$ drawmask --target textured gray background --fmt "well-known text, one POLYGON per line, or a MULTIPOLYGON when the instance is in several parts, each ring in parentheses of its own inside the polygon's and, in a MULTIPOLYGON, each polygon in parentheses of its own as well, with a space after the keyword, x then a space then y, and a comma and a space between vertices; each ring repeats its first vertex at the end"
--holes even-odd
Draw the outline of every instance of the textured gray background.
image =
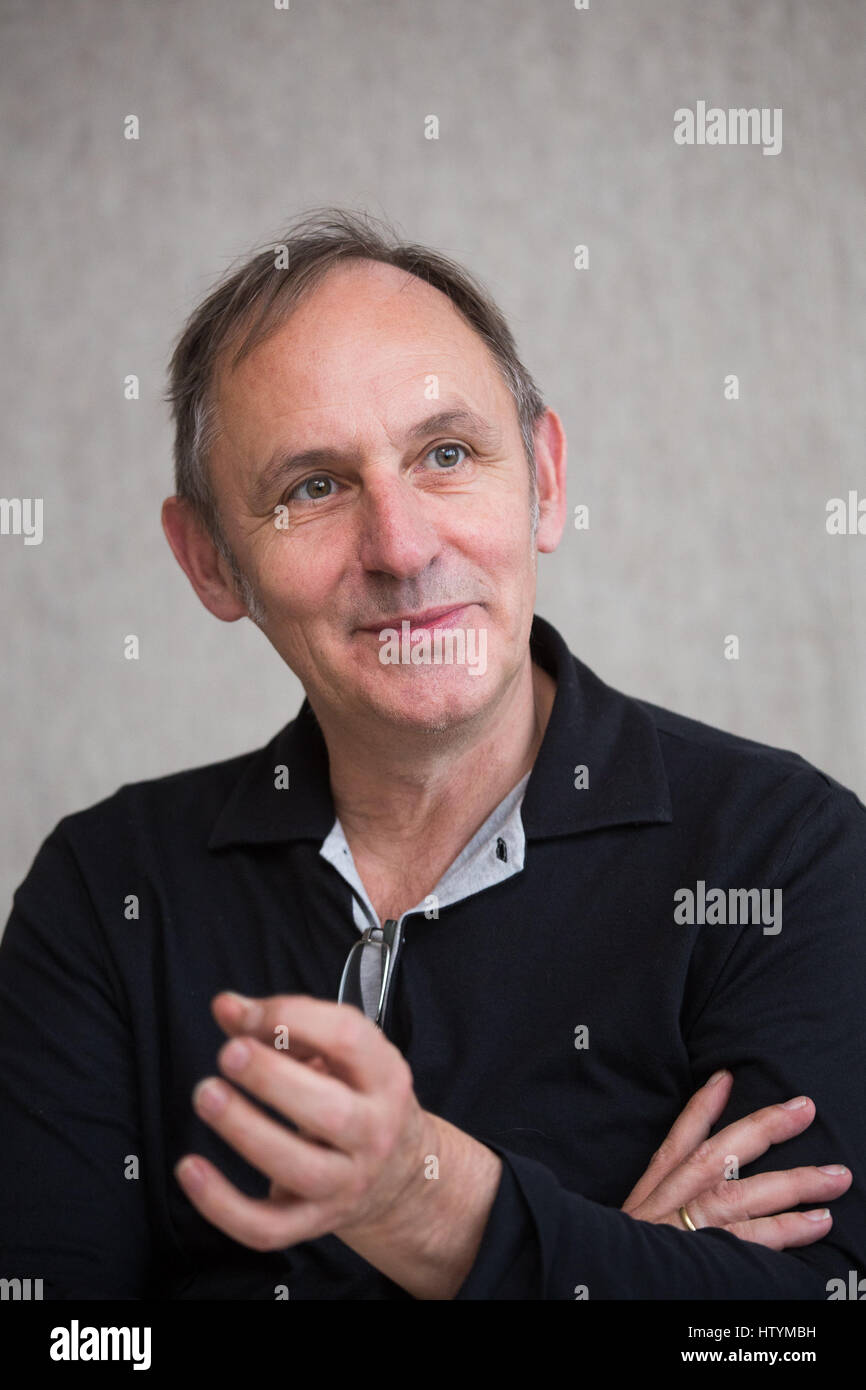
POLYGON ((163 539, 158 509, 171 488, 171 432, 163 395, 169 347, 196 301, 232 260, 310 206, 330 202, 387 214, 407 234, 461 259, 493 290, 548 401, 563 416, 570 444, 569 503, 591 506, 590 532, 567 531, 555 555, 541 557, 538 608, 609 684, 755 739, 794 749, 865 795, 864 537, 827 536, 825 502, 866 483, 864 467, 864 87, 866 8, 855 0, 594 0, 583 14, 568 0, 293 0, 287 13, 265 0, 82 0, 74 3, 2 3, 3 259, 6 309, 2 341, 2 496, 44 497, 43 545, 0 536, 3 726, 0 921, 40 842, 60 818, 131 782, 259 747, 298 710, 303 690, 251 622, 222 625, 201 607, 163 539), (783 151, 769 158, 756 147, 678 147, 673 140, 673 111, 703 98, 710 105, 783 107, 783 151), (141 401, 125 402, 121 383, 128 372, 141 376, 141 401), (740 662, 723 659, 723 636, 740 635, 740 662), (723 376, 740 375, 741 400, 723 399, 723 376), (123 659, 125 634, 139 634, 141 661, 123 659), (590 245, 590 270, 573 269, 574 244, 590 245), (127 113, 141 118, 140 141, 122 139, 127 113), (438 143, 422 136, 428 113, 441 119, 438 143))

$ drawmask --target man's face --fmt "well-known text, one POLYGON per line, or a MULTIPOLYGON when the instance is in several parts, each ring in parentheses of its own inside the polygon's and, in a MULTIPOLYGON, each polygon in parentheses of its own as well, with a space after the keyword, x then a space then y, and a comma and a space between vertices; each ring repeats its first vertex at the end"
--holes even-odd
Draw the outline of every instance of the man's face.
MULTIPOLYGON (((336 267, 278 329, 218 384, 221 435, 211 455, 212 477, 227 540, 262 609, 261 629, 302 683, 317 715, 441 730, 463 722, 495 700, 524 663, 534 603, 537 553, 531 529, 529 475, 515 404, 488 350, 444 296, 414 277, 379 263, 360 261, 336 267), (383 663, 379 628, 403 630, 401 621, 432 610, 456 609, 428 624, 430 661, 383 663), (433 627, 464 629, 465 660, 434 662, 433 627), (454 420, 431 420, 448 412, 454 420)), ((404 656, 416 645, 417 621, 412 621, 404 656)), ((452 655, 461 652, 455 630, 452 655)))

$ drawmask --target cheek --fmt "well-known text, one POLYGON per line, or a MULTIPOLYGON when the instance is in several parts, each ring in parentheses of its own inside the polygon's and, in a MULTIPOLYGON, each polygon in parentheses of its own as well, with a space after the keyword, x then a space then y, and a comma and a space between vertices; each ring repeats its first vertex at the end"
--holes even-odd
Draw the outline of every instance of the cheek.
POLYGON ((474 532, 472 553, 477 563, 488 573, 517 584, 531 560, 532 549, 528 515, 524 517, 516 500, 512 511, 504 513, 500 510, 474 532))
POLYGON ((265 600, 273 604, 287 619, 302 615, 307 622, 318 611, 326 606, 328 598, 338 581, 341 568, 337 560, 338 548, 332 541, 325 545, 310 545, 309 537, 282 535, 268 545, 265 555, 260 559, 259 581, 265 600))
POLYGON ((528 543, 530 524, 529 508, 515 489, 503 489, 486 495, 479 493, 461 500, 461 504, 450 517, 444 517, 441 535, 444 543, 462 547, 481 563, 495 565, 504 563, 528 543))

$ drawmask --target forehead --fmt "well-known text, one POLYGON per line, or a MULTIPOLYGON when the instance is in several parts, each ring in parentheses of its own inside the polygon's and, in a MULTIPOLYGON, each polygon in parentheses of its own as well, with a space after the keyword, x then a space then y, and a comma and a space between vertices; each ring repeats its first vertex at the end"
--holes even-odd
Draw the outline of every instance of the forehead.
POLYGON ((352 412, 358 425, 367 409, 383 420, 435 398, 457 393, 477 407, 501 418, 504 411, 516 417, 516 409, 490 349, 456 309, 448 297, 416 277, 394 267, 371 261, 353 261, 333 267, 276 329, 232 370, 224 365, 217 379, 220 413, 237 443, 253 443, 251 436, 290 420, 293 429, 330 423, 343 412, 352 412))

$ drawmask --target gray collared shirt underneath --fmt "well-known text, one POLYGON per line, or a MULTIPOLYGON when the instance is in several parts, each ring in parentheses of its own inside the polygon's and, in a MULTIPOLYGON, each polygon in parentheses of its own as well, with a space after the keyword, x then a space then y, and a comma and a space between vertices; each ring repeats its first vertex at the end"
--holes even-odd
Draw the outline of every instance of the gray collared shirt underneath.
MULTIPOLYGON (((428 918, 438 916, 438 909, 460 901, 523 870, 525 855, 525 837, 520 809, 530 776, 531 770, 512 789, 495 808, 446 870, 429 895, 399 917, 395 942, 396 947, 405 917, 415 912, 424 911, 428 918)), ((372 926, 382 926, 360 877, 339 818, 321 845, 320 854, 337 869, 353 890, 353 914, 355 924, 361 932, 372 926)), ((370 1017, 375 1017, 381 986, 381 953, 372 948, 363 953, 361 972, 361 988, 365 1013, 370 1017)))

